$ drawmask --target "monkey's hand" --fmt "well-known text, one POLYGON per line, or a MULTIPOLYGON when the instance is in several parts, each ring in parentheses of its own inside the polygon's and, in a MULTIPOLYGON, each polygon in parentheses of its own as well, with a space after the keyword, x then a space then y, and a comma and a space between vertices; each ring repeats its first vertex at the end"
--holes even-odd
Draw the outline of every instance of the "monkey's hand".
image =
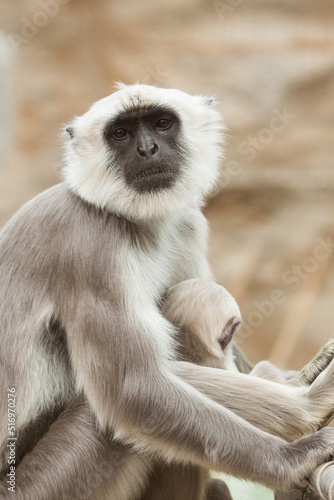
MULTIPOLYGON (((302 369, 302 371, 289 380, 283 378, 284 372, 281 372, 278 368, 267 361, 263 361, 256 365, 250 375, 287 385, 287 398, 291 393, 291 389, 296 389, 299 393, 296 398, 304 398, 300 402, 302 406, 306 411, 305 418, 303 419, 304 425, 300 419, 300 429, 304 428, 302 433, 307 433, 316 431, 327 425, 334 417, 334 400, 333 396, 334 376, 334 363, 333 359, 334 351, 334 337, 332 337, 328 343, 322 348, 315 358, 302 369)), ((299 411, 295 409, 296 415, 299 411)), ((293 418, 288 420, 292 422, 293 418)))
POLYGON ((301 371, 288 381, 289 385, 297 386, 306 385, 311 385, 315 380, 328 366, 334 358, 334 336, 332 336, 330 340, 323 346, 319 352, 301 371))
POLYGON ((287 458, 292 455, 296 461, 295 465, 291 464, 293 470, 291 470, 291 478, 284 483, 284 490, 290 490, 296 487, 301 487, 314 471, 321 463, 322 457, 327 456, 324 462, 327 462, 333 459, 334 453, 334 428, 324 428, 311 435, 302 438, 287 445, 287 458))
POLYGON ((251 374, 258 377, 296 387, 306 386, 310 386, 316 379, 330 364, 334 357, 334 335, 321 349, 317 355, 308 363, 304 367, 300 372, 287 371, 281 371, 279 368, 268 361, 261 361, 252 370, 251 374))

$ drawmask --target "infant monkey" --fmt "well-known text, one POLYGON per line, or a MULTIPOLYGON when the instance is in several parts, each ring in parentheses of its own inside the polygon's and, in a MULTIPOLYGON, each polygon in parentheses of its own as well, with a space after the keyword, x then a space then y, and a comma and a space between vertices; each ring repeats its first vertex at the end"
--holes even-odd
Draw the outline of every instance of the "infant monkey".
POLYGON ((239 371, 235 362, 232 339, 234 334, 241 324, 241 313, 235 300, 225 288, 210 280, 190 279, 173 286, 167 296, 163 306, 163 314, 178 328, 180 333, 177 339, 177 349, 181 359, 201 365, 233 371, 239 371))
MULTIPOLYGON (((181 359, 203 366, 217 368, 238 373, 236 380, 240 383, 240 371, 253 377, 244 377, 250 384, 254 384, 251 388, 259 392, 256 396, 270 396, 271 390, 277 390, 276 398, 285 398, 284 410, 286 428, 282 428, 279 414, 271 422, 262 422, 261 415, 256 408, 257 422, 251 414, 251 409, 244 405, 242 410, 238 409, 232 404, 230 409, 257 426, 276 435, 292 440, 320 429, 334 417, 333 389, 332 384, 334 373, 334 337, 323 347, 313 360, 308 363, 300 372, 283 372, 268 361, 262 361, 253 368, 243 360, 243 367, 240 366, 239 351, 232 339, 241 323, 241 315, 237 303, 225 288, 212 281, 192 279, 181 282, 170 289, 163 307, 164 315, 179 328, 180 335, 178 342, 178 351, 181 359), (300 400, 302 408, 296 408, 296 402, 300 400)), ((214 391, 204 384, 200 389, 221 404, 228 406, 228 399, 221 395, 214 397, 214 391)), ((234 383, 233 374, 229 373, 226 391, 234 391, 234 383)), ((217 370, 217 384, 223 375, 217 370)), ((275 400, 268 400, 269 405, 275 405, 275 400)))
POLYGON ((203 366, 209 366, 234 371, 240 371, 279 383, 295 386, 310 386, 323 371, 328 367, 334 356, 334 337, 330 339, 320 351, 299 373, 283 372, 274 365, 267 361, 260 361, 253 370, 247 360, 235 359, 236 350, 239 356, 241 352, 231 340, 242 323, 240 310, 235 300, 225 288, 212 281, 195 279, 191 279, 182 282, 170 289, 163 307, 164 315, 179 328, 178 351, 181 358, 203 366), (243 368, 239 367, 242 360, 243 368))
MULTIPOLYGON (((209 384, 205 381, 199 380, 195 367, 188 381, 208 396, 231 410, 261 429, 291 441, 320 429, 333 418, 332 384, 334 372, 333 363, 327 368, 333 358, 334 352, 333 338, 323 347, 317 356, 298 373, 284 373, 267 361, 262 361, 253 369, 232 340, 241 323, 241 315, 237 303, 225 288, 211 281, 191 279, 172 287, 165 299, 162 309, 168 320, 178 327, 177 348, 179 359, 200 365, 237 373, 235 380, 229 373, 223 393, 217 393, 217 385, 225 382, 221 372, 216 372, 217 377, 209 384), (247 402, 252 394, 254 398, 261 398, 261 404, 252 406, 247 402), (240 382, 240 372, 250 373, 244 376, 245 385, 240 382)), ((183 489, 188 492, 191 487, 188 482, 194 481, 199 489, 206 482, 206 500, 217 499, 228 500, 232 498, 226 485, 217 479, 208 480, 208 471, 190 466, 185 476, 185 468, 181 466, 169 466, 169 472, 162 465, 163 475, 158 473, 153 476, 150 487, 150 494, 144 495, 143 500, 177 498, 183 498, 183 489)))

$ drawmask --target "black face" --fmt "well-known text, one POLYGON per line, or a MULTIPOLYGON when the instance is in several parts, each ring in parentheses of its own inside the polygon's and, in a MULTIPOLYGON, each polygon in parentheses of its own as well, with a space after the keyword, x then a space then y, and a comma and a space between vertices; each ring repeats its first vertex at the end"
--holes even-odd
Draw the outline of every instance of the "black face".
POLYGON ((182 144, 180 130, 181 126, 179 117, 170 109, 158 106, 135 108, 123 112, 108 124, 104 131, 104 138, 110 148, 116 155, 116 164, 123 174, 128 185, 140 192, 149 192, 171 188, 175 183, 180 175, 186 154, 186 149, 182 144))

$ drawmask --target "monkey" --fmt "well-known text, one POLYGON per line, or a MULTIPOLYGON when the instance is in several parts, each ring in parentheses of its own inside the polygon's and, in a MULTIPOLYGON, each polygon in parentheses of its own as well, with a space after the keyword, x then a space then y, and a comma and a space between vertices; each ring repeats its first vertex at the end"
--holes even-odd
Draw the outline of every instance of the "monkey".
POLYGON ((222 157, 224 128, 220 114, 211 98, 190 95, 181 91, 136 84, 119 87, 117 91, 96 103, 67 127, 66 162, 63 182, 37 196, 18 211, 0 232, 0 299, 1 339, 0 440, 1 470, 5 476, 0 485, 0 498, 7 500, 12 494, 8 489, 8 394, 15 394, 16 467, 16 500, 110 499, 140 499, 157 464, 185 464, 198 479, 198 491, 181 499, 201 498, 205 488, 201 481, 201 469, 219 470, 281 490, 298 485, 320 464, 330 459, 334 449, 334 430, 327 428, 318 430, 320 424, 334 409, 330 390, 334 367, 332 361, 308 387, 284 385, 229 369, 209 367, 177 359, 177 328, 161 312, 167 291, 189 279, 213 280, 206 256, 208 227, 201 210, 205 199, 217 182, 222 157))
MULTIPOLYGON (((322 404, 318 399, 329 397, 330 402, 330 387, 326 387, 326 379, 333 368, 334 338, 330 339, 315 357, 299 373, 291 372, 284 373, 267 361, 262 361, 253 367, 249 364, 246 370, 240 369, 238 365, 238 351, 233 341, 233 336, 241 324, 241 316, 239 308, 232 296, 221 286, 214 282, 195 279, 191 279, 173 286, 168 294, 166 302, 163 307, 164 315, 177 327, 181 335, 177 348, 180 359, 205 367, 216 368, 233 372, 229 376, 229 383, 224 396, 228 397, 229 388, 234 391, 232 380, 237 372, 239 384, 244 376, 243 371, 253 378, 254 388, 259 383, 263 391, 269 390, 266 381, 270 383, 271 391, 273 387, 272 382, 280 386, 285 394, 287 405, 292 394, 298 399, 297 393, 303 394, 308 400, 308 404, 300 403, 312 413, 307 417, 297 414, 289 416, 289 428, 280 429, 277 420, 260 424, 260 414, 256 425, 286 439, 293 440, 299 435, 307 434, 323 427, 333 418, 333 410, 323 413, 322 419, 318 412, 322 404), (263 381, 254 381, 254 377, 263 379, 263 381)), ((204 385, 208 387, 208 394, 215 400, 213 393, 214 389, 209 387, 207 380, 203 378, 203 385, 200 381, 196 382, 196 387, 200 387, 202 392, 207 393, 204 385)), ((228 408, 230 403, 222 401, 221 395, 215 399, 228 408)), ((286 411, 282 406, 280 410, 282 414, 286 411)), ((249 420, 249 416, 243 413, 243 417, 249 420)), ((250 421, 255 423, 255 415, 250 421)), ((233 410, 238 412, 237 407, 233 406, 233 410)), ((273 401, 268 403, 275 405, 274 397, 273 401)), ((279 393, 277 392, 276 398, 278 402, 279 393)), ((216 372, 217 378, 222 376, 216 372)), ((233 399, 233 405, 237 404, 233 399)), ((270 393, 266 392, 265 397, 270 393)))
MULTIPOLYGON (((333 337, 299 373, 293 372, 281 372, 278 368, 267 361, 262 361, 253 368, 249 362, 240 354, 240 350, 232 340, 241 323, 241 316, 239 308, 232 296, 221 286, 214 282, 195 279, 191 279, 174 286, 168 293, 162 309, 167 318, 178 328, 178 335, 177 350, 181 359, 205 366, 209 366, 226 370, 238 371, 279 383, 297 387, 310 386, 329 364, 333 358, 334 348, 333 337)), ((188 470, 186 476, 183 468, 179 466, 167 467, 162 465, 161 470, 155 474, 149 487, 150 493, 142 498, 146 500, 177 498, 183 498, 177 494, 183 488, 187 489, 194 481, 194 470, 188 470), (165 494, 160 494, 162 487, 165 494)), ((232 500, 227 486, 224 482, 218 479, 211 479, 206 486, 207 498, 214 500, 232 500)), ((315 428, 319 429, 328 424, 333 417, 333 411, 322 422, 318 421, 315 428)), ((197 478, 201 477, 202 481, 206 481, 208 476, 208 470, 197 470, 197 478)), ((289 438, 293 440, 295 429, 292 434, 289 438)), ((197 489, 199 484, 195 482, 197 489)), ((305 429, 299 431, 304 433, 305 429)))
POLYGON ((328 367, 334 356, 334 336, 325 344, 314 358, 298 372, 291 371, 283 372, 270 362, 266 361, 261 361, 254 367, 244 359, 240 359, 240 351, 232 340, 242 321, 240 310, 235 300, 225 288, 211 280, 190 279, 176 285, 170 289, 163 304, 162 311, 169 321, 178 327, 179 337, 176 347, 180 357, 186 360, 200 365, 246 373, 272 381, 297 387, 304 386, 310 386, 323 371, 328 367))

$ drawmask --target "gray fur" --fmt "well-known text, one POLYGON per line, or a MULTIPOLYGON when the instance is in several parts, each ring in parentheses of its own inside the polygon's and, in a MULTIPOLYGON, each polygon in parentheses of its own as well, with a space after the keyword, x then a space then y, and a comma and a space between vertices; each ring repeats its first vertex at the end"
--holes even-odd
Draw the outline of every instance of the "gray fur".
MULTIPOLYGON (((23 207, 2 230, 0 237, 0 297, 1 343, 0 434, 1 470, 6 470, 7 412, 7 388, 15 386, 17 398, 17 430, 20 436, 30 423, 55 407, 68 407, 17 468, 17 500, 136 499, 143 491, 155 462, 192 464, 199 481, 207 468, 221 470, 280 489, 290 488, 312 472, 317 465, 329 459, 334 450, 334 430, 325 429, 297 440, 302 434, 312 432, 334 407, 329 388, 334 376, 332 363, 309 387, 289 387, 239 373, 234 362, 232 343, 220 353, 222 335, 231 334, 228 313, 214 319, 196 316, 209 329, 195 332, 189 323, 196 309, 185 308, 185 332, 193 332, 196 344, 204 349, 207 362, 221 360, 223 369, 211 368, 177 360, 177 327, 162 314, 159 308, 170 289, 186 279, 212 279, 206 259, 206 222, 201 213, 202 198, 212 187, 217 177, 220 154, 219 141, 221 126, 218 114, 203 98, 139 85, 125 88, 97 104, 85 115, 74 122, 69 147, 65 182, 45 192, 23 207), (110 154, 105 153, 102 136, 105 123, 130 103, 146 107, 153 100, 176 108, 181 118, 180 132, 190 151, 177 182, 163 191, 135 193, 128 188, 120 172, 120 165, 113 171, 110 154), (87 496, 81 489, 87 484, 87 496)), ((224 299, 234 319, 238 312, 235 301, 223 292, 224 299)), ((12 497, 2 481, 0 491, 4 500, 12 497)), ((181 500, 190 500, 186 490, 181 500)))

